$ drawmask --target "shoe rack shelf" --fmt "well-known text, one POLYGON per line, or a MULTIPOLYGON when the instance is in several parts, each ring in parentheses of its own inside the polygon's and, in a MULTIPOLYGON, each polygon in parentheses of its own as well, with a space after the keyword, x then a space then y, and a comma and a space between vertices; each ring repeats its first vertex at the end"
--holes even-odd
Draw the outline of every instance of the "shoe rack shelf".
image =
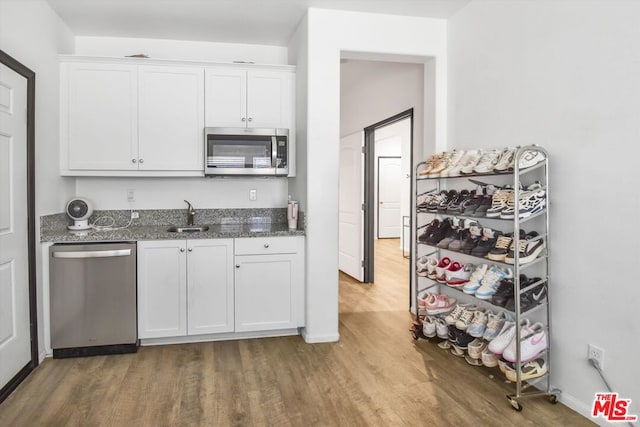
MULTIPOLYGON (((551 329, 549 283, 549 177, 548 153, 541 147, 534 145, 516 148, 511 167, 508 171, 450 176, 420 176, 428 162, 421 162, 416 167, 414 179, 416 215, 413 265, 414 269, 416 324, 412 332, 414 339, 430 339, 422 333, 422 322, 426 321, 420 312, 420 296, 437 288, 437 293, 454 297, 459 302, 466 301, 494 311, 505 311, 515 322, 515 343, 528 339, 519 326, 529 317, 534 317, 544 325, 547 345, 545 350, 534 359, 543 359, 547 371, 542 375, 530 375, 528 368, 537 361, 523 360, 521 345, 515 345, 515 360, 508 378, 514 385, 514 393, 506 396, 514 410, 522 410, 521 398, 544 395, 552 404, 556 402, 560 391, 551 387, 551 329), (494 265, 503 269, 511 269, 513 273, 513 290, 514 306, 512 310, 462 291, 462 286, 452 287, 418 273, 417 261, 423 256, 435 256, 438 261, 444 256, 468 259, 465 263, 494 265), (491 224, 491 228, 506 233, 513 233, 514 250, 512 254, 513 264, 494 260, 437 246, 437 242, 422 242, 418 237, 427 230, 434 218, 467 220, 491 224), (509 185, 513 190, 514 218, 508 218, 443 211, 418 207, 419 199, 431 194, 436 194, 451 187, 462 186, 469 179, 475 184, 479 184, 478 179, 487 180, 486 184, 498 187, 509 185), (546 201, 544 209, 522 219, 519 214, 522 205, 521 196, 525 191, 522 180, 529 184, 536 178, 545 191, 546 201), (533 240, 544 240, 544 247, 534 260, 526 263, 520 263, 522 245, 527 244, 519 239, 523 225, 536 228, 538 235, 533 240), (542 285, 546 296, 543 301, 536 301, 535 305, 523 308, 521 299, 542 285), (532 153, 543 156, 544 160, 524 169, 520 167, 522 159, 532 153), (521 283, 521 275, 532 270, 539 277, 532 283, 521 283)), ((439 346, 448 348, 444 340, 439 346)), ((434 316, 444 318, 445 313, 434 316)))

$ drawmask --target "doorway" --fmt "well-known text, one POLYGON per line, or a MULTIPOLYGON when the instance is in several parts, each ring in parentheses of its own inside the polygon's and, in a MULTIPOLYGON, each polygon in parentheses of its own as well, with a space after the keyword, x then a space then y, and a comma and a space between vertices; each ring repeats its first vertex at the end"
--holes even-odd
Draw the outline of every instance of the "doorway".
POLYGON ((0 50, 0 362, 0 403, 4 400, 26 377, 38 364, 35 265, 35 218, 34 145, 35 73, 4 52, 0 50))

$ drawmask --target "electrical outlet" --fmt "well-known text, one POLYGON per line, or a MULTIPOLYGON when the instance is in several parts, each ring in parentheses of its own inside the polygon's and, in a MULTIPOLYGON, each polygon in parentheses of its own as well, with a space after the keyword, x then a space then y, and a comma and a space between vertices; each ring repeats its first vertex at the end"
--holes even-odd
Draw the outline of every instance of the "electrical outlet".
POLYGON ((590 360, 592 359, 597 361, 600 366, 600 368, 603 368, 604 356, 604 350, 592 344, 588 344, 588 359, 590 360))
POLYGON ((131 212, 131 219, 139 219, 139 212, 131 212))
POLYGON ((135 202, 135 189, 127 189, 126 191, 127 201, 130 202, 135 202))
POLYGON ((257 199, 257 190, 255 189, 251 189, 249 192, 249 200, 252 201, 256 201, 257 199))

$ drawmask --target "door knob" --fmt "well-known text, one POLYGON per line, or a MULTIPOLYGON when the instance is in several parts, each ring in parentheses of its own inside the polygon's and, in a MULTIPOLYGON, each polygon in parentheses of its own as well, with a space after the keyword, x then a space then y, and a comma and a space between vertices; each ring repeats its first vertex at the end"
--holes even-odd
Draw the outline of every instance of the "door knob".
POLYGON ((382 201, 380 201, 379 204, 381 205, 385 202, 382 201))
POLYGON ((240 267, 240 265, 236 264, 235 266, 238 270, 240 267))
POLYGON ((269 248, 269 244, 267 243, 265 243, 264 246, 264 248, 269 248))
POLYGON ((191 252, 193 251, 193 248, 188 248, 188 251, 191 252))
POLYGON ((180 248, 180 252, 185 252, 185 249, 184 248, 180 248))
POLYGON ((135 158, 131 160, 133 164, 134 162, 134 165, 137 161, 135 158))
POLYGON ((144 163, 144 159, 140 158, 142 159, 139 159, 139 163, 144 163))
POLYGON ((250 123, 253 119, 252 118, 248 118, 248 120, 250 123))
POLYGON ((246 121, 246 118, 242 117, 244 118, 241 118, 241 121, 244 122, 246 121))

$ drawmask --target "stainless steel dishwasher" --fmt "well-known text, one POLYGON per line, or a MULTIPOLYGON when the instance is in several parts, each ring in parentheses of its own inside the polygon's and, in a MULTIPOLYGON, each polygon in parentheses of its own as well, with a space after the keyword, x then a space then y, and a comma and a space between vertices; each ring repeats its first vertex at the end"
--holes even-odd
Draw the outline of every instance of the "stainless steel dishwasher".
POLYGON ((137 285, 136 244, 131 242, 118 243, 55 244, 50 247, 50 289, 51 341, 54 358, 137 352, 137 285))

